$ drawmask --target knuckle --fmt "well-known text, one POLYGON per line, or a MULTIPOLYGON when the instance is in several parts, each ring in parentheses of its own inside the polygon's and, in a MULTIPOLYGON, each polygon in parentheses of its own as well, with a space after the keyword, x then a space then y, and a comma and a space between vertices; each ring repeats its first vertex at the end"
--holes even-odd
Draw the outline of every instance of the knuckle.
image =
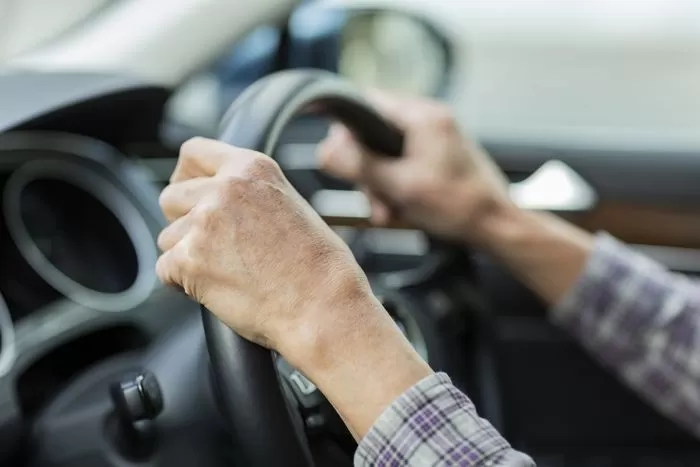
POLYGON ((157 244, 158 248, 162 251, 166 251, 167 239, 168 234, 166 230, 162 230, 164 231, 161 231, 157 238, 157 244))
POLYGON ((162 210, 167 210, 172 203, 174 198, 174 185, 167 185, 161 192, 159 196, 159 204, 162 210))
POLYGON ((452 110, 449 106, 442 104, 435 104, 430 113, 429 117, 434 127, 441 130, 448 131, 453 131, 456 127, 456 120, 452 110))
POLYGON ((422 193, 423 191, 421 187, 415 185, 407 186, 401 196, 403 203, 409 206, 413 205, 420 202, 422 197, 422 193))
POLYGON ((456 120, 452 108, 448 105, 443 103, 426 100, 413 101, 411 106, 407 106, 404 116, 404 120, 406 120, 410 127, 416 130, 428 128, 434 129, 438 128, 451 128, 456 127, 456 120))
POLYGON ((219 206, 217 202, 213 201, 198 204, 192 209, 191 213, 194 225, 206 231, 210 231, 217 223, 219 212, 219 206))
POLYGON ((410 205, 422 202, 426 196, 432 189, 431 184, 423 177, 414 175, 414 176, 408 178, 403 185, 403 189, 400 196, 405 204, 410 205))
POLYGON ((174 251, 173 262, 183 275, 188 276, 192 276, 201 271, 203 262, 196 253, 197 248, 191 241, 174 251))
POLYGON ((182 144, 180 150, 180 157, 185 160, 191 159, 195 157, 201 147, 205 142, 206 138, 196 136, 189 139, 182 144))
POLYGON ((433 185, 427 181, 423 180, 419 180, 415 185, 412 194, 413 198, 415 202, 421 202, 426 200, 434 189, 433 185))
POLYGON ((171 275, 168 266, 166 257, 165 253, 158 258, 156 265, 156 273, 160 280, 164 283, 168 283, 171 281, 170 277, 171 275))
POLYGON ((246 197, 251 187, 250 180, 237 176, 230 176, 223 178, 218 190, 217 200, 223 204, 227 205, 232 202, 242 199, 246 197))
POLYGON ((254 179, 275 180, 279 177, 280 171, 279 165, 270 157, 261 154, 259 156, 252 158, 245 168, 246 175, 254 179))
POLYGON ((212 144, 212 141, 202 137, 193 137, 181 145, 176 166, 174 171, 170 178, 171 182, 177 180, 184 178, 189 178, 200 173, 203 167, 207 165, 205 161, 210 158, 214 157, 222 150, 217 146, 212 144))
POLYGON ((198 268, 197 263, 198 263, 197 259, 192 256, 190 248, 179 248, 173 252, 173 263, 177 269, 181 272, 182 275, 191 276, 198 268))

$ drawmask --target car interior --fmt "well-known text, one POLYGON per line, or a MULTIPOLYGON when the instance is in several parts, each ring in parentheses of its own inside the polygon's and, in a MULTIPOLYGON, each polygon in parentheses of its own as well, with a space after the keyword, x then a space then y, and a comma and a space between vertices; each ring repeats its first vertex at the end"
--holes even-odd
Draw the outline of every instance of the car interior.
MULTIPOLYGON (((445 371, 515 448, 529 453, 541 467, 694 466, 700 462, 700 441, 652 408, 561 330, 548 322, 546 306, 498 263, 472 248, 446 244, 400 223, 380 230, 368 224, 366 202, 354 187, 318 171, 313 148, 324 137, 331 121, 346 123, 365 145, 388 157, 400 155, 402 135, 363 100, 361 89, 373 85, 454 102, 457 117, 471 113, 458 105, 464 70, 463 54, 479 63, 480 48, 462 49, 459 35, 426 6, 415 9, 348 1, 328 10, 306 1, 273 22, 259 22, 217 53, 218 58, 174 84, 128 72, 9 67, 0 71, 0 463, 7 467, 248 466, 350 466, 356 443, 316 386, 280 357, 247 342, 178 291, 161 286, 155 275, 156 237, 166 222, 157 203, 160 190, 168 183, 181 143, 193 136, 207 136, 267 153, 278 162, 291 183, 348 244, 369 278, 373 289, 405 336, 434 369, 445 371), (416 53, 402 55, 394 43, 382 45, 388 31, 416 53)), ((486 114, 479 140, 510 179, 512 197, 525 208, 553 211, 588 231, 606 231, 677 272, 700 276, 700 183, 700 147, 687 137, 634 139, 634 144, 620 144, 607 138, 558 132, 555 138, 500 137, 486 114)), ((470 92, 489 93, 475 70, 470 92)), ((503 88, 503 98, 516 106, 530 100, 512 98, 513 88, 503 88)), ((698 79, 698 39, 689 53, 698 79)), ((700 124, 697 110, 680 123, 700 124)), ((672 91, 680 96, 689 80, 672 91)), ((678 48, 674 61, 687 58, 678 48)))

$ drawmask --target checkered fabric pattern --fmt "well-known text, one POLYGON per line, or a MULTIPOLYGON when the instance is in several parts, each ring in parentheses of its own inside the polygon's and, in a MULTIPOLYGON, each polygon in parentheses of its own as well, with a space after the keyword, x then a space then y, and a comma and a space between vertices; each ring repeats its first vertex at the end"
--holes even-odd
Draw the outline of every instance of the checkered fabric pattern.
POLYGON ((607 234, 598 234, 596 240, 596 247, 588 262, 584 273, 567 296, 551 313, 553 321, 571 332, 590 352, 659 410, 700 437, 700 284, 682 275, 670 272, 654 261, 633 251, 607 234))
MULTIPOLYGON (((683 276, 672 273, 645 257, 634 252, 607 234, 597 234, 595 248, 582 275, 562 302, 551 311, 552 319, 579 339, 589 350, 661 411, 700 436, 700 286, 683 276)), ((530 467, 536 465, 529 457, 512 449, 489 422, 479 417, 467 396, 454 387, 446 375, 438 373, 422 380, 399 397, 379 418, 360 444, 355 456, 355 466, 421 466, 530 467)))
POLYGON ((471 401, 455 387, 445 373, 437 373, 422 380, 399 397, 379 418, 360 444, 355 456, 355 466, 478 466, 482 467, 491 466, 525 467, 534 466, 534 462, 528 457, 513 450, 488 421, 479 417, 471 401))

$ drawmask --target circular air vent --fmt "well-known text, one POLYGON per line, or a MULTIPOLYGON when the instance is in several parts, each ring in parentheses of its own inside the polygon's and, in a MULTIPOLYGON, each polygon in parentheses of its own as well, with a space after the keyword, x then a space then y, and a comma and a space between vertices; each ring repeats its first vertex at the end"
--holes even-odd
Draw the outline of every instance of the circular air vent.
POLYGON ((5 188, 4 207, 8 230, 20 253, 41 278, 65 296, 87 307, 103 311, 118 311, 132 308, 148 297, 155 283, 154 266, 157 254, 154 240, 142 215, 124 193, 108 179, 82 165, 57 161, 36 161, 21 167, 9 179, 5 188))

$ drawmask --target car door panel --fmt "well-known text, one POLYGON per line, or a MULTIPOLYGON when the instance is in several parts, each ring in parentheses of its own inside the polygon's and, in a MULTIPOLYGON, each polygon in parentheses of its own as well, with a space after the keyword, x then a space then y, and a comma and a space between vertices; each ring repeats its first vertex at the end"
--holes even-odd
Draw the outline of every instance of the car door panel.
MULTIPOLYGON (((600 456, 616 465, 638 465, 654 456, 664 460, 700 459, 700 444, 691 435, 658 413, 576 343, 564 332, 547 322, 545 306, 528 290, 499 265, 480 256, 479 273, 492 312, 493 347, 487 350, 495 355, 500 394, 503 430, 513 443, 543 459, 549 456, 600 456)), ((588 212, 568 216, 572 221, 589 230, 607 230, 674 270, 691 274, 700 267, 700 256, 695 249, 700 243, 700 184, 693 181, 700 179, 700 154, 547 148, 522 147, 486 143, 489 151, 513 181, 521 181, 547 160, 560 160, 570 166, 594 187, 599 197, 598 205, 588 212)))

